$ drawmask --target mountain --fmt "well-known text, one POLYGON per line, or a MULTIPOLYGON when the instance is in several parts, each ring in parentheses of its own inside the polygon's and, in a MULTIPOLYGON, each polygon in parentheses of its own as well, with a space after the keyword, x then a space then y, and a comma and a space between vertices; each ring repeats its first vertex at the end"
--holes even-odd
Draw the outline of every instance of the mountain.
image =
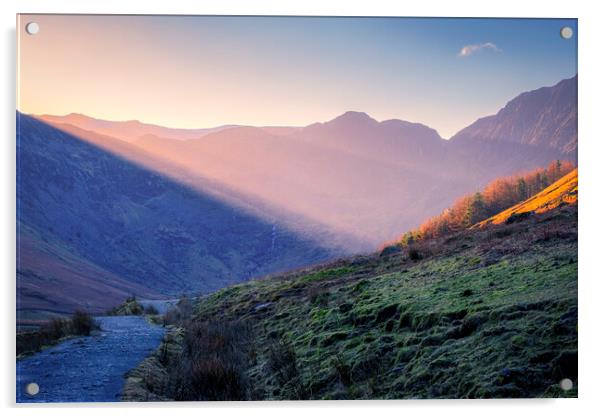
POLYGON ((228 125, 213 128, 191 129, 170 128, 141 122, 136 120, 124 121, 111 121, 93 118, 82 114, 72 113, 64 116, 44 115, 37 116, 37 118, 51 124, 68 124, 86 130, 90 130, 105 135, 118 137, 123 140, 128 142, 132 142, 145 135, 151 134, 174 140, 183 140, 199 138, 206 134, 232 127, 228 125))
POLYGON ((146 136, 133 143, 142 149, 226 186, 254 196, 268 204, 329 225, 336 232, 345 232, 368 244, 368 249, 375 249, 383 242, 395 237, 399 231, 411 228, 450 205, 459 196, 476 190, 494 178, 542 166, 563 156, 557 151, 518 143, 461 141, 451 142, 442 139, 435 130, 423 125, 400 120, 377 121, 364 113, 349 112, 324 123, 315 123, 285 136, 267 132, 262 128, 240 127, 209 134, 200 139, 176 142, 154 136, 146 136))
POLYGON ((576 159, 577 145, 577 76, 562 81, 551 87, 544 87, 536 90, 523 93, 506 104, 497 114, 482 118, 460 131, 451 138, 451 142, 476 141, 514 143, 531 146, 548 150, 552 149, 567 158, 576 159))
MULTIPOLYGON (((302 266, 351 253, 369 252, 442 211, 460 196, 477 191, 492 179, 548 165, 550 161, 575 157, 576 137, 574 130, 576 77, 556 85, 518 96, 496 115, 479 120, 446 142, 430 127, 401 120, 378 121, 363 112, 349 111, 331 120, 302 127, 264 127, 230 126, 214 129, 172 129, 135 122, 109 122, 75 114, 63 117, 18 115, 18 219, 32 246, 40 245, 54 263, 66 265, 61 253, 69 253, 69 273, 92 276, 84 270, 95 269, 94 279, 110 286, 116 295, 146 289, 150 297, 189 291, 207 292, 253 277, 302 266)), ((30 297, 49 299, 43 285, 36 293, 33 279, 49 277, 30 262, 39 255, 32 249, 19 266, 30 297)), ((89 292, 79 300, 76 289, 65 304, 81 305, 99 298, 89 292)), ((45 300, 36 307, 52 308, 45 300)))
POLYGON ((325 123, 315 123, 301 130, 297 135, 303 141, 361 157, 427 172, 432 172, 432 161, 443 163, 442 168, 450 167, 445 158, 445 142, 434 129, 424 125, 395 119, 378 122, 365 113, 349 111, 325 123))
MULTIPOLYGON (((298 212, 288 211, 285 207, 267 203, 252 194, 241 192, 240 188, 228 187, 212 178, 201 174, 193 167, 199 163, 197 152, 189 146, 197 141, 175 141, 148 135, 131 144, 118 139, 66 124, 52 125, 61 131, 69 133, 110 153, 153 171, 158 172, 180 183, 250 212, 269 221, 278 221, 286 223, 287 227, 314 238, 329 237, 322 240, 332 247, 343 247, 352 252, 368 250, 370 246, 351 234, 325 223, 319 219, 308 219, 298 212), (188 165, 180 163, 182 158, 191 158, 188 165), (142 142, 145 146, 134 146, 142 142)), ((219 166, 220 156, 208 156, 200 162, 207 166, 219 166)), ((241 127, 232 130, 256 131, 263 135, 263 128, 241 127)), ((227 172, 232 173, 237 169, 233 168, 227 172)))
POLYGON ((108 286, 120 289, 105 292, 105 303, 109 304, 114 296, 134 292, 142 295, 177 294, 186 291, 208 292, 253 277, 307 265, 342 255, 345 251, 329 243, 333 240, 323 229, 306 234, 290 229, 289 224, 268 215, 260 216, 245 207, 244 202, 234 204, 235 194, 223 196, 216 190, 202 191, 203 181, 195 180, 195 188, 149 168, 153 163, 153 156, 142 154, 138 148, 117 139, 112 145, 108 136, 96 136, 105 148, 25 115, 17 114, 17 217, 20 225, 18 253, 18 289, 21 304, 49 309, 48 303, 36 303, 35 298, 60 299, 65 295, 71 296, 69 302, 53 306, 53 311, 93 303, 97 309, 99 296, 77 289, 78 285, 100 293, 108 286), (61 281, 56 281, 56 272, 60 268, 66 271, 61 281), (75 282, 62 286, 77 273, 82 284, 75 282), (83 295, 74 304, 71 291, 83 295), (40 285, 36 281, 50 281, 55 279, 56 283, 40 285), (120 149, 121 156, 109 150, 111 146, 120 149), (53 264, 53 270, 45 271, 44 264, 53 264), (41 266, 39 252, 44 252, 45 258, 41 266))
MULTIPOLYGON (((155 162, 152 169, 170 175, 179 169, 175 177, 180 182, 184 176, 189 184, 199 180, 214 182, 220 189, 240 195, 251 206, 274 213, 286 212, 287 221, 299 217, 308 222, 321 225, 336 237, 336 243, 356 252, 374 249, 446 208, 460 195, 475 191, 494 178, 545 166, 552 160, 574 158, 557 147, 559 136, 548 136, 543 133, 554 130, 563 111, 569 115, 564 124, 571 122, 571 101, 570 86, 577 83, 574 79, 561 82, 556 86, 521 95, 506 106, 498 115, 483 119, 459 133, 450 141, 443 140, 435 130, 422 124, 399 120, 377 121, 365 113, 349 111, 331 120, 298 128, 256 127, 240 126, 207 133, 200 137, 187 140, 176 140, 156 134, 144 134, 130 142, 141 152, 169 165, 169 170, 155 162), (536 140, 506 138, 506 129, 518 136, 518 131, 537 132, 536 140)), ((73 132, 83 139, 102 132, 53 121, 55 127, 73 132)), ((108 142, 131 140, 129 135, 122 137, 120 131, 112 130, 108 142)), ((115 154, 124 156, 123 150, 111 145, 115 154)), ((93 141, 102 147, 105 141, 97 137, 93 141)), ((137 152, 128 147, 126 159, 137 152)))
POLYGON ((433 148, 441 143, 441 138, 436 130, 422 124, 395 119, 378 122, 367 114, 362 112, 349 111, 325 123, 316 123, 308 126, 301 130, 300 136, 309 141, 318 142, 324 145, 353 152, 362 152, 366 150, 373 149, 375 144, 382 144, 405 149, 409 146, 418 146, 425 150, 433 148))
MULTIPOLYGON (((322 228, 329 230, 334 242, 354 252, 372 250, 395 229, 403 228, 424 210, 430 211, 441 205, 440 199, 453 194, 455 187, 460 186, 456 177, 445 179, 442 174, 434 174, 417 165, 418 153, 427 154, 418 144, 414 151, 409 145, 411 138, 396 146, 398 151, 405 146, 412 162, 405 164, 388 156, 395 141, 393 135, 382 136, 368 131, 356 141, 374 137, 373 144, 389 145, 379 153, 344 151, 317 139, 326 137, 307 133, 302 129, 270 129, 254 127, 237 127, 209 134, 200 139, 176 141, 148 134, 131 143, 138 148, 138 152, 122 141, 69 125, 54 123, 55 127, 73 134, 121 156, 193 186, 199 181, 218 184, 222 192, 234 192, 254 207, 261 206, 261 211, 268 211, 277 216, 285 215, 287 222, 304 222, 299 227, 306 229, 305 223, 321 224, 322 228), (425 203, 419 190, 429 187, 437 188, 431 193, 427 193, 425 203), (139 158, 141 154, 152 156, 154 161, 149 165, 139 158)), ((375 122, 379 132, 392 128, 388 123, 375 122)), ((316 132, 319 128, 312 126, 311 131, 316 132)), ((447 163, 441 156, 441 165, 447 163)))
POLYGON ((578 195, 578 171, 575 169, 569 173, 532 197, 513 206, 501 212, 494 216, 475 225, 475 227, 483 227, 490 224, 500 224, 523 220, 534 214, 540 214, 554 209, 561 206, 575 204, 577 203, 578 195))
MULTIPOLYGON (((364 242, 362 250, 370 250, 395 234, 395 230, 404 229, 419 221, 425 213, 435 213, 455 198, 458 191, 472 189, 474 181, 470 174, 446 155, 446 144, 435 131, 426 127, 400 121, 377 122, 366 115, 348 114, 326 123, 312 125, 282 136, 257 127, 238 127, 209 134, 200 139, 176 142, 155 136, 146 136, 132 143, 146 152, 175 164, 188 171, 260 200, 277 210, 284 210, 321 223, 337 234, 343 233, 364 242)), ((354 240, 343 238, 350 244, 354 240)))

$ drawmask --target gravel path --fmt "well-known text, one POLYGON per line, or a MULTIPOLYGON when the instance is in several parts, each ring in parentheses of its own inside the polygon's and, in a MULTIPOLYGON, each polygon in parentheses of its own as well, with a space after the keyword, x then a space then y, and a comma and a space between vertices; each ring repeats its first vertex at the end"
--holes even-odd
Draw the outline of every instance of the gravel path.
POLYGON ((124 374, 138 364, 158 346, 164 334, 164 327, 150 324, 142 316, 121 316, 119 317, 100 317, 94 318, 100 323, 102 331, 90 336, 68 340, 25 359, 17 361, 17 402, 97 402, 118 401, 124 382, 124 374), (39 394, 30 397, 25 391, 26 384, 36 382, 40 387, 39 394))

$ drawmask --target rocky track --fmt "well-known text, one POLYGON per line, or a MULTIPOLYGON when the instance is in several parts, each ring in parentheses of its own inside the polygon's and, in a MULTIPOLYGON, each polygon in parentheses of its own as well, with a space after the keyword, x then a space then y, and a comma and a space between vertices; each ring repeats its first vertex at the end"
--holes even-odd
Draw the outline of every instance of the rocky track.
POLYGON ((164 327, 149 324, 143 316, 122 316, 118 317, 96 317, 102 330, 88 337, 81 337, 68 340, 17 362, 16 396, 17 402, 103 402, 118 401, 124 382, 124 375, 158 347, 164 334, 164 327), (37 395, 31 396, 26 393, 26 385, 36 382, 40 389, 37 395))

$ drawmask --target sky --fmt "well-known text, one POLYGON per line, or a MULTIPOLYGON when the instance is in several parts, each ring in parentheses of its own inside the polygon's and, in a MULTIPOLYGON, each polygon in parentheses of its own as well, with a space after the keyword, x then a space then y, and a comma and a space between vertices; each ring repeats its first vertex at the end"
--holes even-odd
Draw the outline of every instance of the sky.
POLYGON ((293 17, 137 16, 21 15, 18 20, 18 76, 17 107, 23 113, 60 115, 78 113, 109 120, 138 120, 170 127, 191 128, 212 127, 227 124, 300 126, 331 119, 347 111, 364 111, 377 120, 396 118, 428 125, 447 138, 481 117, 495 113, 508 101, 522 92, 554 84, 577 73, 577 20, 570 19, 325 18, 293 17), (40 31, 34 35, 26 34, 25 25, 32 21, 39 24, 40 31), (560 28, 570 26, 575 34, 569 41, 560 37, 560 28))

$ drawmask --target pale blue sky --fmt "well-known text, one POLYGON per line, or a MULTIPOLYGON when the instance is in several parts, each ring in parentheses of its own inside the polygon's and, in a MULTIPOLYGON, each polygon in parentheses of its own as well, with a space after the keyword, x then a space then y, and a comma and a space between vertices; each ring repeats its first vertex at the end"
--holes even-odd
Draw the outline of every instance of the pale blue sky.
POLYGON ((111 119, 134 119, 177 127, 205 127, 223 124, 281 125, 303 125, 332 118, 347 110, 365 111, 378 120, 396 118, 428 124, 446 138, 478 118, 495 112, 520 92, 554 84, 576 74, 577 20, 524 19, 334 18, 258 17, 128 17, 36 16, 42 27, 38 36, 21 39, 23 66, 44 65, 50 75, 44 78, 23 72, 21 86, 31 86, 31 95, 24 88, 19 106, 27 113, 57 113, 78 112, 111 119), (576 34, 570 41, 558 35, 562 26, 571 26, 576 34), (467 56, 460 56, 461 49, 469 45, 482 45, 467 56))

